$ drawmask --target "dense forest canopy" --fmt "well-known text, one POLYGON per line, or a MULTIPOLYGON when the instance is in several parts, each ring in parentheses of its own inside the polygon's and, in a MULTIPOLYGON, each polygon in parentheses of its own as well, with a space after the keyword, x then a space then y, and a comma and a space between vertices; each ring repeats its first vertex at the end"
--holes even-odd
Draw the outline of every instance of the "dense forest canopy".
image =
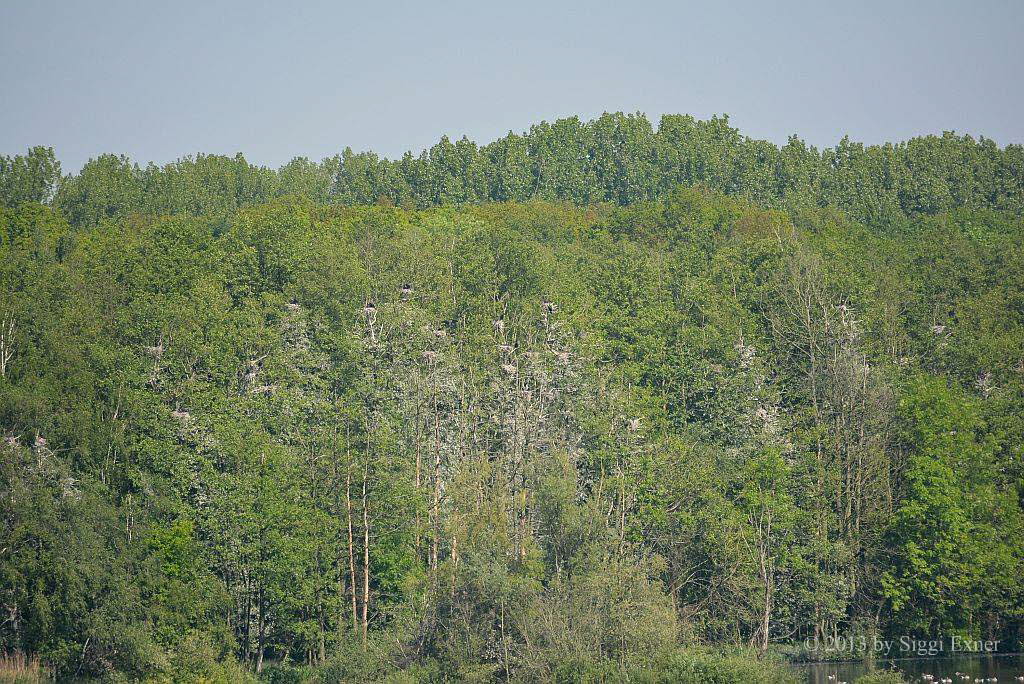
POLYGON ((842 143, 821 152, 794 138, 782 147, 743 137, 723 119, 664 116, 657 130, 641 115, 608 114, 588 123, 568 118, 481 146, 464 139, 394 161, 348 151, 319 163, 298 158, 275 172, 232 157, 202 156, 144 169, 122 157, 103 155, 68 177, 46 147, 0 159, 0 649, 38 656, 60 676, 223 681, 269 678, 468 680, 786 681, 769 656, 830 635, 964 635, 1020 644, 1024 630, 1024 149, 946 133, 882 147, 842 143))

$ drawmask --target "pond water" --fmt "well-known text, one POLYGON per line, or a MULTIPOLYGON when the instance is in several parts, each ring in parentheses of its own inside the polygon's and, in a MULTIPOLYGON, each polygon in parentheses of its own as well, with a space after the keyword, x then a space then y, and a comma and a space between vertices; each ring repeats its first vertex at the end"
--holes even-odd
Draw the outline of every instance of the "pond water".
POLYGON ((955 684, 973 683, 977 679, 997 678, 998 682, 1017 684, 1016 678, 1024 675, 1024 654, 1000 654, 996 655, 961 655, 941 658, 935 657, 896 659, 888 660, 880 659, 871 664, 862 661, 850 662, 807 663, 793 665, 800 671, 806 673, 806 684, 837 684, 841 682, 853 683, 859 676, 878 669, 896 669, 901 671, 908 682, 919 683, 924 681, 923 675, 928 674, 934 676, 936 682, 944 678, 951 678, 955 684), (957 672, 969 675, 969 680, 958 677, 957 672), (829 675, 837 675, 834 680, 828 679, 829 675))

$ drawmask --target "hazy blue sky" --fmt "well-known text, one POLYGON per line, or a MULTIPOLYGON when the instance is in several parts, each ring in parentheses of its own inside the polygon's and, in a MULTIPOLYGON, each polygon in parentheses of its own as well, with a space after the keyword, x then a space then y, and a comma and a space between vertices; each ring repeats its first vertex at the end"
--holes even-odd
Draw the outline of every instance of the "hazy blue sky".
POLYGON ((576 114, 589 118, 606 111, 644 111, 655 121, 663 113, 690 113, 703 118, 724 111, 745 134, 780 141, 795 132, 817 146, 832 145, 844 134, 868 142, 905 139, 916 134, 949 130, 985 135, 1002 144, 1024 141, 1024 4, 1021 0, 784 2, 637 2, 594 0, 587 3, 533 2, 286 2, 0 0, 0 154, 19 153, 33 144, 53 145, 66 170, 77 170, 86 159, 104 152, 124 153, 140 161, 166 162, 192 152, 243 153, 252 161, 276 166, 299 154, 319 159, 348 146, 394 156, 431 145, 444 133, 485 142, 541 120, 576 114))

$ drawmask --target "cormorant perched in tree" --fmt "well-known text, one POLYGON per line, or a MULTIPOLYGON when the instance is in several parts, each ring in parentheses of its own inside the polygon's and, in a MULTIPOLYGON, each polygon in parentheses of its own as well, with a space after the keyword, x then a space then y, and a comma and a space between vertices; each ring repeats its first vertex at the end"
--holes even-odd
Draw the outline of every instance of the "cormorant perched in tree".
POLYGON ((375 313, 376 309, 375 304, 373 300, 369 300, 365 305, 363 311, 367 315, 371 315, 375 313))
POLYGON ((558 306, 550 300, 545 299, 543 302, 543 309, 546 314, 553 314, 558 310, 558 306))
POLYGON ((400 289, 401 295, 403 300, 408 300, 413 292, 412 287, 410 283, 404 283, 400 289))

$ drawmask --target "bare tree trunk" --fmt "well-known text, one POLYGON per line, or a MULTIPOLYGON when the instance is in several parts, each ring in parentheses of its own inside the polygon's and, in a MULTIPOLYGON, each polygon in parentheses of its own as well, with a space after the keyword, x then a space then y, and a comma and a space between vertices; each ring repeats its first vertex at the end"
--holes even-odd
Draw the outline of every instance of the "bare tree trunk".
POLYGON ((767 650, 769 639, 771 617, 774 593, 774 574, 772 566, 771 549, 772 520, 770 512, 765 522, 763 515, 759 525, 759 537, 759 562, 762 579, 764 583, 764 596, 763 611, 760 632, 760 650, 763 652, 767 650))
POLYGON ((13 355, 15 322, 13 312, 6 312, 0 319, 0 377, 6 377, 6 373, 11 359, 13 355))
POLYGON ((418 388, 416 389, 417 403, 415 422, 414 444, 415 454, 415 481, 414 479, 415 491, 416 508, 415 519, 415 547, 417 560, 420 558, 421 534, 421 518, 419 501, 421 484, 422 459, 420 439, 420 406, 418 388))
POLYGON ((362 511, 364 536, 363 561, 363 594, 362 617, 362 635, 363 647, 366 647, 368 632, 368 608, 370 597, 370 557, 369 553, 370 541, 370 534, 368 508, 368 463, 364 463, 364 467, 362 487, 362 511))
POLYGON ((619 555, 622 556, 624 549, 624 542, 626 522, 626 505, 625 482, 625 476, 620 463, 619 469, 620 487, 620 510, 619 529, 619 555))
POLYGON ((357 582, 355 560, 351 491, 351 459, 350 457, 346 479, 347 530, 348 536, 349 572, 351 583, 351 600, 352 614, 351 613, 353 633, 357 630, 357 582))
POLYGON ((501 637, 503 649, 503 663, 506 677, 506 681, 510 681, 509 657, 508 642, 505 629, 505 602, 503 598, 502 600, 500 608, 500 621, 501 637))
POLYGON ((244 587, 245 595, 243 603, 243 622, 242 626, 243 638, 243 661, 248 663, 251 656, 251 617, 252 609, 251 605, 252 595, 249 575, 246 570, 244 587))
POLYGON ((265 630, 266 624, 265 617, 265 610, 264 591, 261 584, 258 594, 258 648, 256 668, 257 673, 262 671, 264 657, 265 643, 265 630))
POLYGON ((430 565, 432 570, 436 571, 439 563, 440 517, 440 496, 441 462, 439 416, 436 384, 435 384, 433 400, 434 426, 434 462, 432 516, 432 539, 430 565))
POLYGON ((458 563, 459 559, 458 554, 457 535, 453 533, 452 538, 452 551, 451 549, 452 564, 451 598, 454 599, 457 581, 458 563))

